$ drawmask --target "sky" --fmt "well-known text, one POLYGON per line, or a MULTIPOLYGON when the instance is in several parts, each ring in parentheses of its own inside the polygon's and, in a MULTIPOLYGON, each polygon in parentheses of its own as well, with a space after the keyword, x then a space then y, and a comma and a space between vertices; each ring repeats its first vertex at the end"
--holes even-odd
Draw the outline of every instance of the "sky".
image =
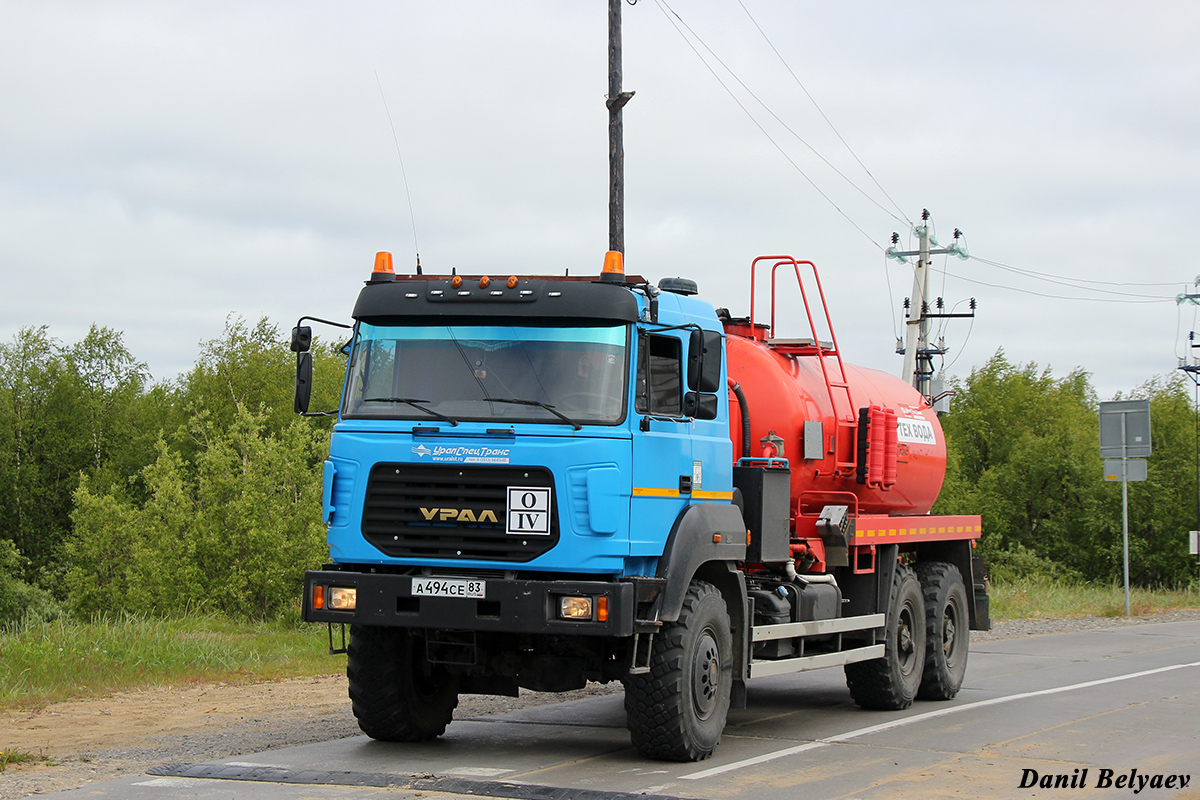
MULTIPOLYGON (((603 0, 392 0, 388 2, 0 2, 0 342, 26 327, 45 325, 63 343, 78 341, 92 324, 116 329, 157 381, 171 380, 194 364, 201 342, 220 337, 227 319, 268 320, 286 331, 301 314, 346 321, 377 250, 393 251, 398 269, 409 271, 418 251, 426 273, 547 274, 599 272, 607 245, 607 3, 603 0)), ((623 6, 625 113, 627 271, 652 279, 680 276, 697 280, 702 297, 741 316, 749 311, 749 263, 760 254, 788 254, 817 263, 842 353, 849 362, 899 374, 904 298, 912 292, 912 267, 883 257, 894 230, 909 249, 923 208, 943 245, 960 229, 973 259, 935 258, 930 294, 961 313, 975 297, 976 318, 945 323, 945 374, 963 378, 1002 348, 1010 361, 1050 367, 1056 376, 1083 368, 1103 400, 1175 371, 1199 309, 1175 296, 1197 290, 1200 188, 1200 4, 1188 2, 821 2, 769 0, 640 0, 623 6)), ((780 294, 781 334, 801 335, 797 292, 780 294)))

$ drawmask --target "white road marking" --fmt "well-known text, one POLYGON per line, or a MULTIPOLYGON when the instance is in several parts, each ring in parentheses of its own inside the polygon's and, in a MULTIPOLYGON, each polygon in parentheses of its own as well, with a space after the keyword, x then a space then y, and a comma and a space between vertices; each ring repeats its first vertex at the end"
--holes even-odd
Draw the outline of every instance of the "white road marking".
POLYGON ((475 767, 465 767, 457 767, 444 770, 445 774, 476 777, 496 777, 515 771, 511 769, 501 768, 475 767))
POLYGON ((732 763, 680 776, 684 780, 698 780, 830 745, 936 718, 965 711, 1031 698, 1051 695, 1139 678, 1187 668, 1200 667, 1200 661, 1148 670, 1065 686, 999 697, 967 704, 945 708, 892 721, 858 729, 732 763))

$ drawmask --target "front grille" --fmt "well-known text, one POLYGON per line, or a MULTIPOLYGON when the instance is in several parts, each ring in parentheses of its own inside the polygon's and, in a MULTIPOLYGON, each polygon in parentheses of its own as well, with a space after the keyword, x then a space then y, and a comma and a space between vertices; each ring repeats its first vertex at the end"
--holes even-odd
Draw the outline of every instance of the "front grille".
POLYGON ((361 528, 367 541, 389 556, 407 558, 462 559, 526 563, 554 547, 560 536, 552 473, 544 468, 379 463, 372 468, 367 487, 361 528), (544 487, 550 489, 549 534, 506 533, 508 487, 544 487))

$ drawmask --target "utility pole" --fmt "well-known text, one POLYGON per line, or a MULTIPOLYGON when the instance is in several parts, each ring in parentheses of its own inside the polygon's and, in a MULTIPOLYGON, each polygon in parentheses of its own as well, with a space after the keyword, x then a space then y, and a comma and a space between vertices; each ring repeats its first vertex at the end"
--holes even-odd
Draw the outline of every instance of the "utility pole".
POLYGON ((931 380, 933 376, 933 356, 946 353, 945 346, 929 347, 930 320, 940 318, 974 318, 975 301, 971 299, 971 312, 966 314, 943 313, 939 297, 938 311, 932 312, 929 306, 929 269, 931 256, 942 254, 955 255, 964 259, 969 257, 965 245, 959 245, 960 231, 955 228, 954 241, 950 246, 943 248, 929 230, 929 211, 925 208, 922 212, 922 224, 913 230, 918 237, 919 247, 914 251, 897 251, 899 235, 894 233, 891 247, 886 250, 887 256, 906 264, 907 257, 916 256, 913 287, 906 311, 906 333, 901 378, 912 385, 932 404, 935 399, 931 395, 931 380))
MULTIPOLYGON (((1195 332, 1191 331, 1189 335, 1189 351, 1182 359, 1178 368, 1193 381, 1195 388, 1195 447, 1197 498, 1197 524, 1196 529, 1200 532, 1200 366, 1197 362, 1194 351, 1200 346, 1195 340, 1195 332)), ((1196 293, 1184 292, 1177 296, 1177 305, 1188 301, 1195 305, 1200 305, 1200 292, 1196 293)), ((1196 286, 1200 289, 1200 275, 1196 279, 1196 286)))
POLYGON ((929 323, 925 315, 928 310, 928 271, 930 251, 928 220, 928 209, 922 213, 922 225, 916 229, 919 239, 919 248, 914 254, 919 257, 914 270, 914 279, 910 305, 906 321, 905 352, 901 378, 919 390, 923 389, 919 376, 923 371, 916 366, 918 353, 928 348, 929 323), (914 318, 913 309, 918 311, 914 318))
POLYGON ((622 109, 635 92, 622 92, 622 56, 621 5, 624 0, 609 0, 608 22, 609 26, 609 86, 606 104, 609 111, 610 210, 609 231, 610 237, 609 250, 624 253, 623 208, 623 134, 622 109))

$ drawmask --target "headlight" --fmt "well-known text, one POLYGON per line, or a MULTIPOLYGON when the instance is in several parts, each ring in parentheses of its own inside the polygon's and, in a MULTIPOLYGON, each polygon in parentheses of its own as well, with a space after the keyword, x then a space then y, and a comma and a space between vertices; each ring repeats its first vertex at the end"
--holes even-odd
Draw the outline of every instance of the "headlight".
POLYGON ((592 620, 592 598, 588 597, 575 597, 565 596, 560 598, 560 605, 559 614, 561 618, 573 620, 592 620))
POLYGON ((333 610, 339 610, 352 611, 356 609, 356 588, 338 587, 331 587, 329 591, 329 608, 333 610))

